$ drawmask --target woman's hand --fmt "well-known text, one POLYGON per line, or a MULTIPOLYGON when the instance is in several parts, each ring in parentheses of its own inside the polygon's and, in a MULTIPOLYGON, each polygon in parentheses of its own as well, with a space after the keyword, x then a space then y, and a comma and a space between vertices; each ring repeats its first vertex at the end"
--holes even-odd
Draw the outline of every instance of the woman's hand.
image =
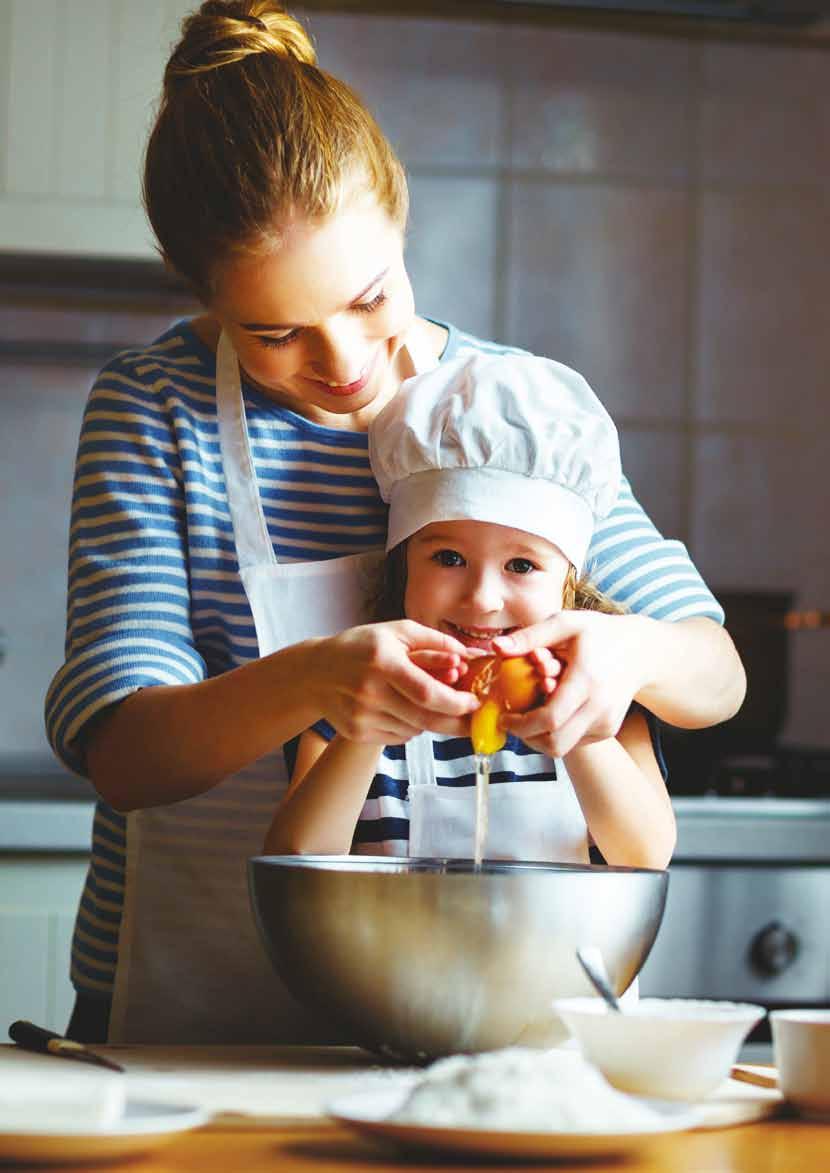
POLYGON ((525 714, 503 716, 501 725, 535 749, 555 757, 563 757, 580 743, 602 740, 616 735, 635 695, 644 684, 642 656, 638 654, 640 640, 636 617, 613 615, 584 610, 567 610, 538 624, 494 641, 495 650, 506 656, 532 653, 544 676, 545 690, 550 694, 547 702, 525 714))
POLYGON ((466 656, 466 646, 449 636, 408 619, 355 627, 336 636, 318 641, 311 658, 312 676, 307 685, 313 692, 320 711, 340 734, 352 741, 394 745, 405 741, 425 730, 463 735, 468 727, 467 717, 479 704, 471 693, 458 691, 432 674, 459 671, 466 656))
POLYGON ((520 655, 544 644, 563 665, 548 703, 524 716, 504 717, 503 726, 542 752, 562 757, 579 744, 615 736, 634 698, 666 723, 689 729, 712 726, 735 715, 743 700, 747 683, 743 667, 728 633, 715 622, 702 616, 673 622, 655 620, 641 615, 611 615, 596 611, 567 610, 522 631, 494 640, 494 648, 504 656, 520 655))

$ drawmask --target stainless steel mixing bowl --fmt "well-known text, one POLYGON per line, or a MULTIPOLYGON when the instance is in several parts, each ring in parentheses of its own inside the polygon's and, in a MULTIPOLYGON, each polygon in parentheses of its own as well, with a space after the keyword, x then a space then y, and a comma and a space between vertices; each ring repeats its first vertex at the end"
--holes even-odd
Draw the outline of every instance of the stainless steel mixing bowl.
POLYGON ((660 926, 667 890, 668 872, 594 866, 488 862, 476 873, 470 861, 349 856, 260 857, 249 861, 249 885, 256 922, 276 971, 297 999, 340 1029, 343 1038, 384 1055, 419 1061, 458 1052, 476 1052, 514 1044, 549 1045, 563 1038, 566 1031, 551 1009, 552 998, 592 993, 574 954, 577 946, 599 946, 617 994, 627 988, 645 961, 660 926))

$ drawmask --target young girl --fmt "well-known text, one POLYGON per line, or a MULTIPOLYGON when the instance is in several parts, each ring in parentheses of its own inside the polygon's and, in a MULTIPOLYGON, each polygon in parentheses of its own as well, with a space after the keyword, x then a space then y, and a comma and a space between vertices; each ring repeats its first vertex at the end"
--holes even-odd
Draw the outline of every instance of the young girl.
MULTIPOLYGON (((493 641, 542 621, 563 607, 619 611, 580 577, 595 523, 608 512, 617 496, 621 465, 614 425, 583 380, 568 369, 537 357, 481 355, 456 361, 409 380, 369 428, 372 466, 391 513, 380 618, 405 616, 460 640, 472 657, 493 651, 493 641)), ((291 785, 275 814, 264 847, 275 854, 347 853, 469 857, 473 851, 475 763, 469 739, 422 733, 403 746, 355 743, 321 721, 302 736, 291 785)), ((655 730, 644 710, 633 705, 616 736, 575 746, 560 761, 537 753, 511 735, 491 761, 489 858, 587 862, 589 837, 609 864, 661 868, 667 865, 676 840, 673 813, 655 751, 655 730)), ((558 664, 541 648, 533 654, 542 695, 554 691, 558 664)), ((464 665, 459 656, 433 654, 429 666, 448 681, 457 679, 464 665)))

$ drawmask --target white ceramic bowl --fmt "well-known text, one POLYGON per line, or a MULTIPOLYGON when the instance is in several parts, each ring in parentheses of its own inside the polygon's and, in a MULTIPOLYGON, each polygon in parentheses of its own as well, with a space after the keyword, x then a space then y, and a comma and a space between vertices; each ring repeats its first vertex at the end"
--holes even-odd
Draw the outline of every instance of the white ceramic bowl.
POLYGON ((784 1096, 800 1114, 812 1118, 830 1121, 830 1010, 794 1009, 783 1011, 773 1011, 770 1015, 775 1061, 779 1075, 779 1085, 784 1096))
POLYGON ((611 1011, 600 998, 556 999, 554 1008, 578 1042, 586 1058, 597 1067, 612 1085, 625 1092, 664 1099, 694 1101, 706 1096, 728 1077, 741 1045, 752 1028, 766 1015, 763 1006, 722 1001, 646 998, 619 1013, 611 1011))

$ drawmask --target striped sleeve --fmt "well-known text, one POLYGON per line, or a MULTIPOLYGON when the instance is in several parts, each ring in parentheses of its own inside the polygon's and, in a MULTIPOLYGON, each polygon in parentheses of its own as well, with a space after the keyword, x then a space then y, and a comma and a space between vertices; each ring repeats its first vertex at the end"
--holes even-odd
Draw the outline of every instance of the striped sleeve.
POLYGON ((698 572, 682 542, 664 538, 651 521, 634 496, 629 483, 624 478, 616 505, 610 514, 596 527, 585 566, 592 581, 602 592, 634 612, 656 619, 674 621, 694 617, 708 617, 722 625, 725 613, 698 572))
POLYGON ((115 358, 99 375, 85 409, 76 462, 70 535, 65 663, 53 680, 46 698, 46 731, 55 753, 69 768, 83 773, 83 753, 77 737, 86 723, 103 708, 148 685, 195 682, 205 678, 205 663, 195 648, 189 619, 190 607, 184 504, 179 454, 162 394, 139 378, 127 352, 115 358))

